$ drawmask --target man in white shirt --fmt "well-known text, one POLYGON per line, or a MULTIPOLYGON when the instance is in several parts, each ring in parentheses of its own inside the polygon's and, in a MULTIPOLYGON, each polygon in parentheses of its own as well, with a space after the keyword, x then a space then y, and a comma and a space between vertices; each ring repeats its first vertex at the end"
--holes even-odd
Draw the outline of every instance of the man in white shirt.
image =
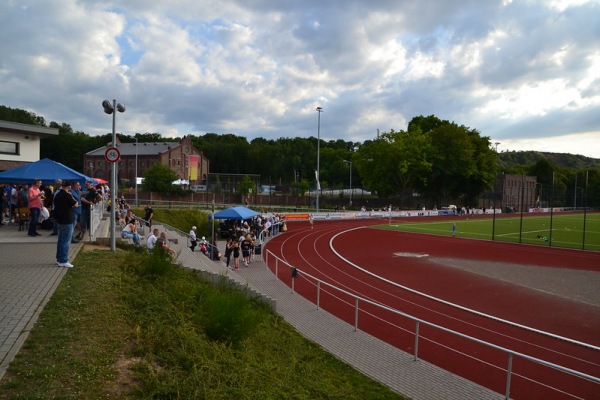
POLYGON ((158 229, 154 229, 147 239, 147 247, 149 251, 153 251, 155 245, 157 240, 157 236, 159 232, 159 230, 158 229))

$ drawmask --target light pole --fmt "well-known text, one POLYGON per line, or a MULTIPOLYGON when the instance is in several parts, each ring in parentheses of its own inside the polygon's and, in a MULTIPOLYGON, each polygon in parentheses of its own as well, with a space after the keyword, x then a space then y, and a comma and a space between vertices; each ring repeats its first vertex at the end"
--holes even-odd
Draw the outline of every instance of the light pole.
POLYGON ((320 106, 315 109, 318 113, 318 130, 317 153, 317 183, 316 206, 316 211, 318 214, 319 210, 319 206, 320 186, 320 116, 323 110, 320 106))
MULTIPOLYGON (((115 231, 116 227, 115 219, 116 203, 116 193, 117 187, 116 183, 117 177, 116 162, 113 162, 111 168, 111 212, 112 214, 110 218, 111 224, 110 223, 111 231, 111 250, 116 253, 116 235, 115 231)), ((117 104, 115 99, 112 103, 106 99, 102 103, 105 113, 113 116, 112 123, 112 146, 116 148, 116 111, 123 113, 126 109, 124 105, 120 103, 117 104)))
POLYGON ((498 146, 500 143, 501 142, 497 142, 493 143, 495 144, 495 151, 497 154, 498 150, 498 146))
POLYGON ((138 173, 138 139, 136 136, 135 141, 136 150, 135 153, 135 204, 137 208, 138 206, 138 185, 137 181, 138 181, 137 177, 138 173))
POLYGON ((349 174, 349 179, 350 195, 349 202, 350 208, 352 205, 352 161, 348 160, 343 160, 345 164, 346 163, 349 164, 350 173, 349 174))

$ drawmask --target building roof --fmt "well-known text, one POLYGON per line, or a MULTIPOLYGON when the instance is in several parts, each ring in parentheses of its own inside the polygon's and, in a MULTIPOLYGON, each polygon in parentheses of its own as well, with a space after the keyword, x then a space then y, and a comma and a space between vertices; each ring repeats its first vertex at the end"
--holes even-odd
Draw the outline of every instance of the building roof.
POLYGON ((5 121, 0 120, 0 131, 23 134, 28 135, 34 135, 40 137, 40 138, 58 135, 58 128, 51 128, 37 125, 33 125, 13 122, 5 121))
MULTIPOLYGON (((143 143, 138 143, 117 143, 117 148, 122 156, 132 156, 137 154, 139 156, 156 155, 165 152, 170 148, 172 149, 180 145, 180 142, 145 142, 143 143)), ((108 147, 105 146, 86 153, 89 156, 104 156, 105 152, 108 147)))

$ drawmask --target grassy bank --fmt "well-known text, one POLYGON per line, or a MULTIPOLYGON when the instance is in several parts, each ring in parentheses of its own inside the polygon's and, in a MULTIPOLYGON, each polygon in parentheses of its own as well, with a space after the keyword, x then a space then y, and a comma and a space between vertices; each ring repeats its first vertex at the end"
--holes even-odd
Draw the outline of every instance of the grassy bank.
POLYGON ((42 313, 23 348, 11 365, 0 386, 0 398, 21 399, 97 399, 101 398, 150 399, 278 399, 282 398, 305 399, 384 399, 401 397, 349 367, 301 336, 283 320, 260 303, 248 300, 242 293, 223 284, 215 286, 202 281, 197 274, 142 252, 111 251, 80 252, 74 263, 76 267, 68 272, 42 313))

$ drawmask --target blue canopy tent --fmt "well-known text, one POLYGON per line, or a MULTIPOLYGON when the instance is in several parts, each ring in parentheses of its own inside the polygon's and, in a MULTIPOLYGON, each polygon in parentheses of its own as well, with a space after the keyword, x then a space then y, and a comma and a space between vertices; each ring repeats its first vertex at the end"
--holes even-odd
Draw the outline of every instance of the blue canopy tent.
POLYGON ((32 183, 34 179, 41 179, 44 184, 50 184, 54 183, 56 179, 79 181, 83 186, 86 180, 92 179, 62 164, 46 158, 41 160, 5 171, 0 173, 0 182, 9 183, 32 183))
MULTIPOLYGON (((259 213, 252 210, 248 208, 241 206, 236 206, 238 207, 233 207, 220 211, 211 215, 211 219, 239 220, 244 220, 249 219, 259 214, 259 213)), ((215 239, 214 224, 212 224, 212 232, 213 244, 215 239)))
POLYGON ((252 218, 254 216, 260 214, 248 208, 241 206, 237 206, 218 212, 214 214, 214 219, 221 219, 240 220, 244 220, 252 218))

